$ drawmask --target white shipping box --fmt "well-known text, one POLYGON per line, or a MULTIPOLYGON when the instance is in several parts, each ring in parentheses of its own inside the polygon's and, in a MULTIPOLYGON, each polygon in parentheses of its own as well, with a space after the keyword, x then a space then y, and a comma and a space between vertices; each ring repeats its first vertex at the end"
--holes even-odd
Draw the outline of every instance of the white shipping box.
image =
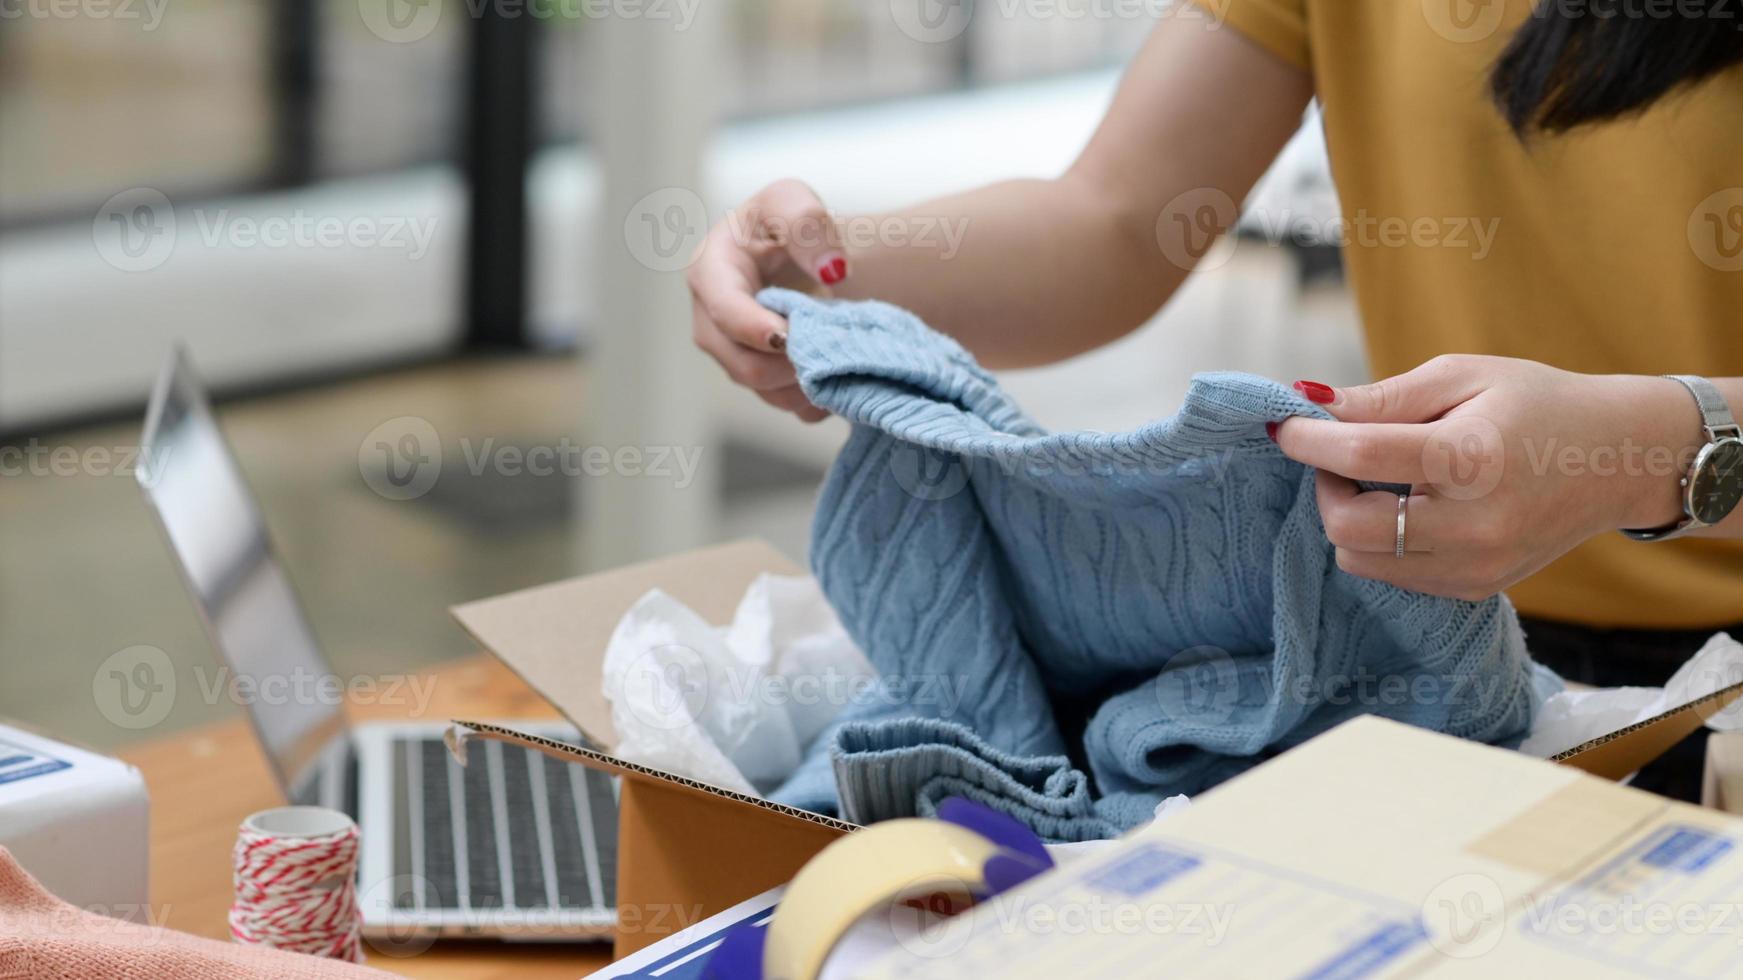
POLYGON ((149 814, 147 789, 140 771, 118 760, 0 724, 0 844, 54 895, 73 905, 110 916, 148 922, 149 814))

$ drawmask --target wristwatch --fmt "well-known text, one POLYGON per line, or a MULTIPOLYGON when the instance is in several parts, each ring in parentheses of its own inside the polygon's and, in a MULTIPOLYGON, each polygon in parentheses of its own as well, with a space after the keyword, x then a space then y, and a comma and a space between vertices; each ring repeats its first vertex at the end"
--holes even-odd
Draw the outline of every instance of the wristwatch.
POLYGON ((1704 377, 1667 376, 1681 383, 1692 393, 1699 407, 1708 443, 1699 450, 1687 476, 1682 479, 1684 519, 1672 526, 1651 530, 1622 530, 1623 534, 1637 541, 1662 541, 1720 523, 1743 501, 1743 433, 1719 390, 1704 377))

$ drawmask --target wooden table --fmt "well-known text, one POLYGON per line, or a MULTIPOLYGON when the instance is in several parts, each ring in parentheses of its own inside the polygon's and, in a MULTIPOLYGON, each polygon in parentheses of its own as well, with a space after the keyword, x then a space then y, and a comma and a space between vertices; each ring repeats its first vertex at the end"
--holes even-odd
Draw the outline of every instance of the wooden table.
MULTIPOLYGON (((238 718, 143 744, 119 754, 143 772, 151 797, 151 900, 164 925, 190 933, 228 940, 227 915, 231 895, 230 854, 240 821, 249 814, 284 802, 245 719, 238 718)), ((419 955, 399 958, 372 951, 369 965, 406 976, 442 978, 579 978, 610 962, 609 944, 504 943, 491 941, 440 941, 419 955)), ((457 716, 488 718, 552 718, 556 714, 549 704, 493 658, 481 653, 432 671, 435 683, 422 720, 444 720, 457 716)), ((349 713, 358 720, 410 719, 414 704, 396 706, 354 706, 349 713)))

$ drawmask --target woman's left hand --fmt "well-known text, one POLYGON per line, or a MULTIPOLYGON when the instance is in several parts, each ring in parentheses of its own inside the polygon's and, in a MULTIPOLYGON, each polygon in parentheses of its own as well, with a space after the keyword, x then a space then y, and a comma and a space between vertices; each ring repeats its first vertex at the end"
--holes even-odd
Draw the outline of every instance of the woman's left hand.
POLYGON ((1318 469, 1317 502, 1340 569, 1416 591, 1468 599, 1487 598, 1528 576, 1589 538, 1619 529, 1667 526, 1682 516, 1676 490, 1700 431, 1693 403, 1675 380, 1643 376, 1574 374, 1531 361, 1472 355, 1439 356, 1406 374, 1372 384, 1335 389, 1309 381, 1295 386, 1340 421, 1292 417, 1273 433, 1285 455, 1318 469), (1406 556, 1395 556, 1398 495, 1387 491, 1362 492, 1355 481, 1413 485, 1407 507, 1406 556))

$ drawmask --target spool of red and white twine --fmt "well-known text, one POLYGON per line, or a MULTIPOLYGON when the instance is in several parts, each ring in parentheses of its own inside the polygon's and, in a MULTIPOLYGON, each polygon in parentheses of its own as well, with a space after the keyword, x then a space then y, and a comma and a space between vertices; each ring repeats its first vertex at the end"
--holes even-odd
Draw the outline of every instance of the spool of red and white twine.
POLYGON ((228 918, 234 941, 354 962, 361 962, 360 919, 356 890, 359 830, 349 816, 334 810, 309 806, 291 806, 259 812, 243 821, 233 855, 234 902, 228 918))

